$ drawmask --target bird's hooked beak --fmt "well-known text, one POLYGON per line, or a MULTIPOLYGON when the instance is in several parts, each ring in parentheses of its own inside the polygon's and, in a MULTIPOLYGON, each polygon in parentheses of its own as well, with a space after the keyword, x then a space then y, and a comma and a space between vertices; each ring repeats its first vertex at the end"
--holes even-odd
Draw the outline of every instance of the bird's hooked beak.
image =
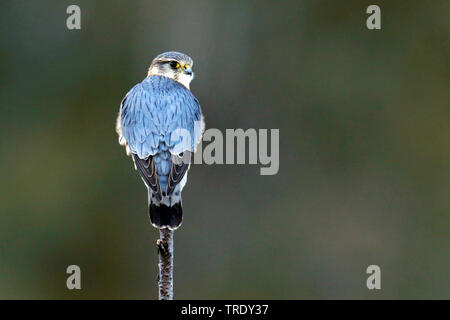
POLYGON ((192 67, 188 67, 188 68, 184 70, 184 74, 185 72, 186 74, 191 76, 194 77, 194 73, 192 69, 192 67))

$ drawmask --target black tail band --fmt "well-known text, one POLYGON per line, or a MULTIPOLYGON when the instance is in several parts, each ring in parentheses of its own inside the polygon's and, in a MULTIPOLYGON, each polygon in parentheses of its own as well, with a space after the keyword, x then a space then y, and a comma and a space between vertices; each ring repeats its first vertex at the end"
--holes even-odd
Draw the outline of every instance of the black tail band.
POLYGON ((177 229, 181 225, 182 221, 182 208, 181 201, 169 207, 161 203, 161 204, 157 205, 153 203, 149 205, 149 212, 150 218, 152 225, 158 228, 163 229, 161 228, 177 229))

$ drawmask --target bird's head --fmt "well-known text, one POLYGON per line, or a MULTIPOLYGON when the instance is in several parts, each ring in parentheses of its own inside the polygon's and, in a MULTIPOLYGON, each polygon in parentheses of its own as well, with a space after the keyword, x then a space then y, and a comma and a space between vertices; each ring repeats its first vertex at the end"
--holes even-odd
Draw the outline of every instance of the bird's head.
POLYGON ((148 76, 155 76, 153 75, 164 76, 170 78, 182 84, 188 88, 190 83, 194 77, 194 73, 192 69, 193 61, 190 57, 184 54, 179 52, 172 51, 163 53, 154 58, 150 67, 148 71, 148 76))

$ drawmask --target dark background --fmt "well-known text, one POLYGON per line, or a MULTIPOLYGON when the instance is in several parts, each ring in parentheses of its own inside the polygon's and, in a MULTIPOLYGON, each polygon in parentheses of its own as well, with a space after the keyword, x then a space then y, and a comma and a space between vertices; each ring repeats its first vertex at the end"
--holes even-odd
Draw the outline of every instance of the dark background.
POLYGON ((0 298, 65 299, 156 298, 157 257, 155 243, 159 233, 148 222, 146 190, 118 142, 114 127, 120 101, 129 89, 143 79, 154 55, 176 49, 194 58, 196 77, 190 88, 201 102, 208 128, 280 128, 280 170, 276 176, 259 176, 259 165, 194 165, 183 195, 185 215, 183 226, 175 233, 175 298, 181 299, 430 298, 449 298, 450 120, 449 1, 157 1, 0 1, 0 298), (72 263, 82 267, 82 291, 66 289, 66 267, 72 263), (381 6, 382 30, 371 31, 366 28, 366 7, 372 3, 381 6), (366 268, 373 263, 381 267, 382 290, 369 291, 366 287, 366 268), (82 30, 66 29, 66 7, 71 4, 80 5, 82 30))

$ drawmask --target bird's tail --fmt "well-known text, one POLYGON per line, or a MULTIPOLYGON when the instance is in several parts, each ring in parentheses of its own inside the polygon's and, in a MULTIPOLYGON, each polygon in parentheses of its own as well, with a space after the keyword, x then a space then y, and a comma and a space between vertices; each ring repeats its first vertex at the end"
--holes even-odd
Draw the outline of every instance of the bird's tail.
POLYGON ((170 199, 172 201, 168 201, 169 205, 165 204, 166 201, 159 202, 152 198, 149 205, 149 214, 151 222, 153 226, 160 229, 167 228, 172 230, 176 229, 181 225, 182 221, 182 216, 183 212, 182 207, 181 197, 180 197, 174 201, 170 199))

